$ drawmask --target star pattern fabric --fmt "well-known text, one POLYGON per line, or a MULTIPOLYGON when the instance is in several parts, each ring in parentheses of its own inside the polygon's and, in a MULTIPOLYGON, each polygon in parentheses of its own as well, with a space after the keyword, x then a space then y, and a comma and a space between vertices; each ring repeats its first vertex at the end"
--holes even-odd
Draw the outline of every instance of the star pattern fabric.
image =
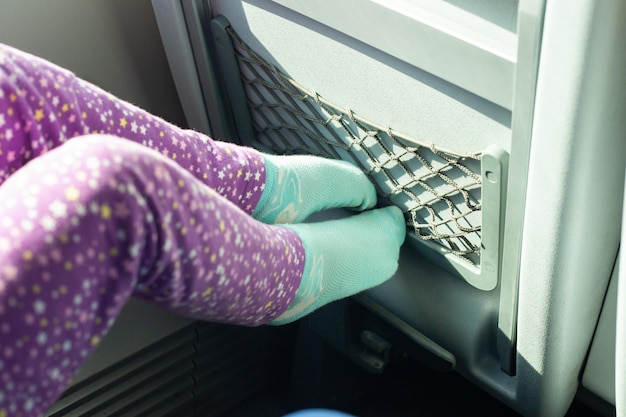
POLYGON ((0 96, 0 184, 27 162, 75 137, 95 133, 109 134, 131 140, 153 149, 174 161, 204 183, 248 213, 252 213, 262 194, 265 181, 265 167, 262 156, 255 150, 213 140, 198 132, 177 127, 78 78, 72 73, 39 58, 0 44, 0 66, 2 73, 0 96))
POLYGON ((175 127, 43 60, 5 46, 0 48, 0 416, 40 416, 58 397, 85 358, 102 339, 129 297, 136 296, 188 317, 253 326, 266 323, 280 316, 293 301, 304 270, 304 249, 300 237, 291 229, 263 224, 250 217, 260 199, 266 178, 263 158, 254 150, 211 140, 200 133, 175 127))

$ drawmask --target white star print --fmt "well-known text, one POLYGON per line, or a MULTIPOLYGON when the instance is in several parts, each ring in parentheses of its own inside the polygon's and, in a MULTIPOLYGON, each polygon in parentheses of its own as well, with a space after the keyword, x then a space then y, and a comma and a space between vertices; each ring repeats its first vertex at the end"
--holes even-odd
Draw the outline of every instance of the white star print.
POLYGON ((133 121, 132 123, 131 121, 131 132, 133 133, 137 133, 138 129, 138 125, 133 121))
POLYGON ((41 220, 41 224, 44 229, 45 230, 50 231, 54 230, 56 226, 56 222, 53 218, 49 216, 46 216, 41 220))
POLYGON ((55 200, 50 206, 50 210, 52 213, 54 217, 61 218, 65 217, 67 214, 67 205, 62 202, 58 200, 55 200))
POLYGON ((77 204, 76 209, 76 213, 80 216, 84 216, 87 212, 86 208, 84 204, 77 204))

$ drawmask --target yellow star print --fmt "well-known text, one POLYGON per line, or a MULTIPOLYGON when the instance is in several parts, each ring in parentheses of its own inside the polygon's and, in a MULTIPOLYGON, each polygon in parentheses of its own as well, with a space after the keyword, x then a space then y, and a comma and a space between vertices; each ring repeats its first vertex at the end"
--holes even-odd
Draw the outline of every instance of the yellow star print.
POLYGON ((42 109, 37 109, 35 112, 34 118, 37 122, 41 121, 44 117, 44 113, 42 109))
POLYGON ((73 187, 70 187, 65 190, 65 196, 68 201, 77 201, 80 195, 80 191, 77 188, 73 187))
POLYGON ((111 215, 112 211, 110 207, 106 204, 103 204, 101 207, 101 217, 104 219, 109 219, 111 215))

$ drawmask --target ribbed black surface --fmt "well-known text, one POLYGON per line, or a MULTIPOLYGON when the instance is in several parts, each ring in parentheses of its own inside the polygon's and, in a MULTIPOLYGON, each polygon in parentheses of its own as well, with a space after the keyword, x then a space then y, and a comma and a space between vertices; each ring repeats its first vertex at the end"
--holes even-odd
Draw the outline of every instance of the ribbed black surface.
POLYGON ((132 417, 147 416, 153 417, 218 416, 266 387, 272 381, 272 369, 275 365, 274 357, 276 340, 281 331, 271 328, 246 328, 198 322, 173 334, 73 387, 61 398, 48 414, 49 417, 106 416, 132 417))

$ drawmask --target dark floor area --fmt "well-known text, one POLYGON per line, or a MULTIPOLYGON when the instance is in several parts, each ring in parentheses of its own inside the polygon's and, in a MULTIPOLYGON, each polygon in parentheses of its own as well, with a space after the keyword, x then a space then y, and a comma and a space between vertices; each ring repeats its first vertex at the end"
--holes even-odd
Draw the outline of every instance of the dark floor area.
MULTIPOLYGON (((411 417, 452 416, 456 417, 485 416, 516 417, 520 415, 472 384, 455 372, 438 372, 411 360, 397 362, 389 366, 383 374, 377 375, 368 374, 347 360, 340 353, 331 351, 326 357, 332 376, 321 378, 321 387, 317 393, 303 393, 306 398, 302 399, 302 393, 294 393, 294 383, 286 373, 277 378, 275 382, 224 416, 225 417, 279 417, 295 410, 310 407, 320 407, 340 410, 359 417, 411 417)), ((596 412, 577 401, 566 417, 601 417, 596 412)))

